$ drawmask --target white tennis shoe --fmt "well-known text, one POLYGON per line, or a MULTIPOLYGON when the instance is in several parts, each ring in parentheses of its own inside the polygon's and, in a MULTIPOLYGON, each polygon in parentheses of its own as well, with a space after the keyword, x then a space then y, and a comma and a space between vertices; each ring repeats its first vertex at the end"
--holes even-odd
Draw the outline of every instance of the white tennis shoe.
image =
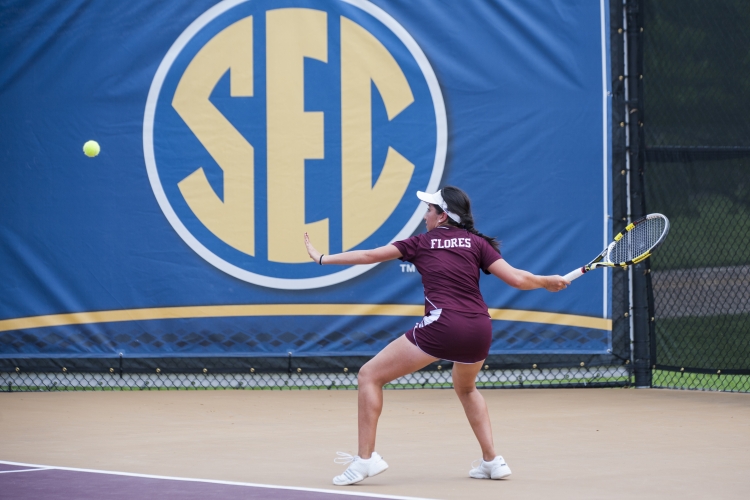
POLYGON ((493 460, 488 462, 483 460, 482 459, 480 464, 476 466, 474 464, 478 461, 472 462, 472 468, 469 473, 470 477, 480 479, 492 479, 496 480, 503 479, 511 475, 511 471, 502 456, 496 456, 493 460))
POLYGON ((352 463, 343 473, 333 478, 333 484, 338 486, 355 484, 365 479, 379 474, 385 471, 389 466, 378 453, 373 452, 370 458, 366 460, 356 456, 341 452, 337 452, 338 457, 334 459, 334 463, 343 464, 352 463))

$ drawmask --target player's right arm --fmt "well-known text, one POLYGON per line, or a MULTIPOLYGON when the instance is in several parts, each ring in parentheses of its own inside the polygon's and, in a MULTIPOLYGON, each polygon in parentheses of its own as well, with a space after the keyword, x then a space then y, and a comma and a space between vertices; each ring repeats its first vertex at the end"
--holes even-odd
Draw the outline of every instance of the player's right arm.
POLYGON ((571 283, 558 275, 545 276, 537 275, 524 270, 514 268, 504 259, 499 259, 489 266, 488 271, 512 287, 523 290, 531 290, 540 288, 544 288, 551 292, 558 292, 571 283))
POLYGON ((391 244, 369 250, 357 250, 329 255, 324 255, 321 262, 321 253, 316 250, 310 241, 307 233, 305 233, 304 239, 308 254, 313 261, 321 264, 330 265, 328 264, 343 265, 372 264, 400 258, 402 255, 396 246, 391 244))

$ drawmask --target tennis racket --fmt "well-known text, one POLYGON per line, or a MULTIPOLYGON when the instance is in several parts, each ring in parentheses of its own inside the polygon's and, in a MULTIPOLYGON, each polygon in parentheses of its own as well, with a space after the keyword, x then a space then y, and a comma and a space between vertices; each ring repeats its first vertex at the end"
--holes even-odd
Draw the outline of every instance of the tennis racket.
POLYGON ((591 270, 600 267, 619 267, 623 268, 641 262, 650 256, 654 250, 664 242, 670 227, 669 220, 663 214, 649 214, 631 223, 621 232, 615 236, 613 242, 588 264, 565 275, 564 279, 571 281, 591 270))

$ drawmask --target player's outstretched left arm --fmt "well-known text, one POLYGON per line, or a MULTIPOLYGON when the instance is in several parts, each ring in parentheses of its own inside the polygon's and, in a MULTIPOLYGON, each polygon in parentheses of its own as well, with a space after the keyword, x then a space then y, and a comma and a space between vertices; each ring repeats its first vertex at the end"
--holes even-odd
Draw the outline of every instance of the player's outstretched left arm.
POLYGON ((500 259, 489 266, 488 271, 511 286, 523 290, 531 290, 540 288, 544 288, 551 292, 557 292, 567 287, 570 283, 561 276, 557 275, 546 276, 536 275, 524 270, 514 268, 504 259, 500 259))
POLYGON ((310 241, 308 234, 304 233, 304 240, 308 254, 313 261, 320 264, 325 265, 333 264, 340 265, 372 264, 400 258, 402 255, 398 248, 391 244, 371 250, 357 250, 329 255, 324 255, 321 260, 321 253, 317 251, 310 241))

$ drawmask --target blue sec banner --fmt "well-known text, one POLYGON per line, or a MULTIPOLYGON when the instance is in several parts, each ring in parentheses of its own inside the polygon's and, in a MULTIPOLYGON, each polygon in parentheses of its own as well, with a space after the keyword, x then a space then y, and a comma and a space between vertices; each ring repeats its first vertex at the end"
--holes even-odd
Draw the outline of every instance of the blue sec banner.
MULTIPOLYGON (((423 313, 423 288, 413 266, 398 260, 369 266, 319 266, 306 256, 303 233, 325 254, 385 245, 425 230, 417 190, 433 192, 445 185, 459 186, 471 196, 477 229, 502 240, 502 254, 512 265, 540 274, 565 274, 602 249, 609 236, 609 58, 606 2, 589 1, 287 0, 239 0, 179 2, 140 0, 127 3, 41 0, 36 2, 0 2, 0 105, 2 109, 0 187, 0 355, 4 357, 274 355, 372 355, 413 325, 423 313), (81 150, 86 140, 97 140, 102 153, 90 159, 81 150)), ((490 275, 481 277, 481 288, 493 319, 492 353, 604 353, 611 348, 610 289, 607 272, 587 274, 562 293, 516 291, 490 275)))

